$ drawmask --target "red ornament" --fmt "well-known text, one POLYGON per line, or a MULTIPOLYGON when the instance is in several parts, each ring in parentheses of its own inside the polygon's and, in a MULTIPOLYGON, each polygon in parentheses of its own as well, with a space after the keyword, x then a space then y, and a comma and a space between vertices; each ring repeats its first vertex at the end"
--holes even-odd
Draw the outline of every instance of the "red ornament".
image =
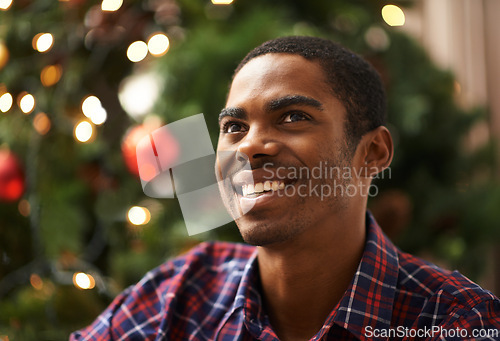
POLYGON ((0 149, 0 201, 9 202, 14 202, 21 198, 25 188, 25 177, 18 158, 8 149, 0 149))
MULTIPOLYGON (((134 176, 139 176, 139 172, 137 160, 137 146, 142 139, 149 135, 151 139, 153 133, 154 139, 158 145, 142 145, 143 148, 138 152, 143 153, 140 158, 142 160, 148 160, 152 149, 158 157, 163 166, 173 163, 177 158, 179 153, 179 148, 176 140, 166 129, 160 128, 158 124, 144 124, 130 128, 124 138, 121 146, 123 158, 128 169, 134 176), (156 131, 159 127, 160 130, 156 131)), ((148 181, 157 174, 154 167, 152 168, 150 176, 142 170, 143 174, 143 180, 148 181)), ((143 164, 142 167, 144 168, 148 166, 143 164)))
POLYGON ((154 130, 144 125, 139 125, 131 128, 127 131, 123 139, 121 147, 123 157, 128 170, 134 175, 139 176, 138 168, 136 152, 136 147, 140 140, 154 130))

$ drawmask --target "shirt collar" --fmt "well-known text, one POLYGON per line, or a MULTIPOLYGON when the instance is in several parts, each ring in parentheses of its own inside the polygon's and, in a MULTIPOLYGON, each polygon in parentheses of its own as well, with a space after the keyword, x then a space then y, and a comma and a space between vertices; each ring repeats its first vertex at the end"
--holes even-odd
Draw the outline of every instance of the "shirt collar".
MULTIPOLYGON (((397 249, 384 234, 371 214, 367 211, 366 218, 367 233, 365 248, 356 272, 348 288, 339 302, 327 318, 322 328, 316 336, 317 341, 326 335, 333 324, 337 325, 349 331, 360 339, 364 339, 365 328, 369 326, 375 329, 386 329, 390 328, 398 275, 399 263, 397 249)), ((255 336, 259 335, 265 327, 269 328, 269 322, 263 310, 263 304, 260 292, 260 282, 258 272, 257 252, 256 250, 245 266, 232 309, 231 314, 241 309, 243 314, 243 322, 249 332, 255 336)))
POLYGON ((260 293, 260 283, 256 249, 248 261, 243 271, 242 278, 237 290, 235 300, 230 315, 235 314, 241 314, 240 323, 244 324, 247 330, 256 337, 258 337, 264 328, 264 324, 268 322, 267 317, 264 313, 263 306, 262 297, 260 293))

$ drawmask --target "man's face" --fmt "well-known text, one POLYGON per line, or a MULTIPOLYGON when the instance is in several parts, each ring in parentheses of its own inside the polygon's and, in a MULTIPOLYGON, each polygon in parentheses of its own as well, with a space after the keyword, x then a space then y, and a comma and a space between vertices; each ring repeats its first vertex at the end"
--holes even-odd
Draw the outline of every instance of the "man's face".
POLYGON ((347 204, 348 197, 340 190, 349 182, 338 171, 350 166, 350 159, 344 130, 346 115, 345 108, 338 99, 334 97, 318 63, 309 61, 300 56, 287 54, 267 54, 251 60, 237 73, 231 86, 226 106, 221 112, 218 151, 235 151, 245 154, 249 159, 253 171, 236 174, 232 179, 236 194, 227 192, 222 195, 232 196, 242 215, 236 222, 245 241, 255 245, 265 245, 287 241, 300 235, 310 226, 315 226, 337 213, 347 204), (249 179, 253 179, 253 185, 248 185, 249 179), (319 168, 324 170, 321 175, 319 168))

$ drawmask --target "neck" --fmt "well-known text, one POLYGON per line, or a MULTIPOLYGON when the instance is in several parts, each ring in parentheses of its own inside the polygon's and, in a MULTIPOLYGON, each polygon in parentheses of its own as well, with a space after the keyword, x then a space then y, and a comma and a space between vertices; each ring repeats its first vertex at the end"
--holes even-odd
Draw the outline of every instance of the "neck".
POLYGON ((331 218, 321 226, 316 226, 303 233, 293 240, 277 245, 259 247, 258 260, 266 308, 273 328, 281 340, 300 340, 309 339, 319 331, 328 315, 340 300, 352 280, 362 255, 365 242, 365 219, 364 212, 348 219, 344 216, 340 219, 331 218))

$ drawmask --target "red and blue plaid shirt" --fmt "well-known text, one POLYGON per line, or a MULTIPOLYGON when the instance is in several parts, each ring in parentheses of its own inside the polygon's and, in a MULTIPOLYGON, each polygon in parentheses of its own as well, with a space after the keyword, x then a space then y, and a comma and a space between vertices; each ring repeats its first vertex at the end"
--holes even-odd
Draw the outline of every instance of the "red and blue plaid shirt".
MULTIPOLYGON (((256 340, 279 340, 271 326, 263 306, 260 290, 255 248, 247 245, 216 242, 201 244, 186 254, 167 262, 150 272, 137 284, 121 293, 103 313, 88 327, 71 335, 71 340, 256 340)), ((388 340, 399 339, 458 340, 469 339, 500 340, 500 300, 491 293, 483 289, 457 272, 449 272, 399 250, 388 240, 369 213, 367 219, 367 241, 361 261, 348 289, 326 319, 323 326, 311 340, 388 340)))

